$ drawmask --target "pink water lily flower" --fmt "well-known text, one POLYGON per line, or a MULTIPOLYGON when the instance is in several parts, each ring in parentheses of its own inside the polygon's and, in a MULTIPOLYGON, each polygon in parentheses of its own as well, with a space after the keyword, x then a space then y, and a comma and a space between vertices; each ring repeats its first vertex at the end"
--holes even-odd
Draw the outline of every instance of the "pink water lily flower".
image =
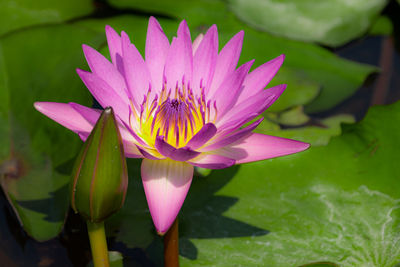
MULTIPOLYGON (((193 176, 194 166, 213 169, 227 168, 232 165, 255 161, 291 154, 307 149, 309 145, 302 142, 252 132, 261 122, 262 118, 254 120, 281 95, 286 86, 280 85, 264 90, 284 61, 283 55, 265 63, 249 73, 254 60, 237 67, 242 45, 243 31, 237 33, 219 52, 217 27, 213 24, 204 35, 199 35, 192 43, 190 33, 186 21, 180 23, 177 34, 170 43, 157 20, 151 16, 149 21, 144 59, 125 33, 117 34, 110 26, 106 26, 106 34, 111 58, 111 62, 91 47, 83 44, 83 50, 91 72, 77 69, 78 74, 91 93, 103 108, 111 106, 117 116, 126 156, 134 158, 143 158, 141 169, 142 180, 151 215, 157 231, 162 234, 167 231, 177 216, 189 189, 193 176), (247 127, 241 127, 250 122, 247 127)), ((83 141, 87 138, 100 114, 100 110, 90 108, 74 103, 35 102, 35 106, 37 110, 79 135, 83 141)))

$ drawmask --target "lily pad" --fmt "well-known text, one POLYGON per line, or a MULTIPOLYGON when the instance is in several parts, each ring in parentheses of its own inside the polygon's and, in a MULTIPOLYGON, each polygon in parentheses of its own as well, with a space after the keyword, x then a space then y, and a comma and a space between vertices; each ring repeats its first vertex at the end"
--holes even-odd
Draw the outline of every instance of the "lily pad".
POLYGON ((40 0, 31 1, 27 0, 2 0, 0 3, 0 36, 12 31, 29 26, 41 24, 56 23, 90 14, 94 10, 94 6, 91 0, 74 0, 62 1, 40 0))
MULTIPOLYGON (((244 165, 239 168, 231 180, 215 194, 217 198, 237 198, 237 202, 227 210, 223 212, 223 216, 246 223, 254 227, 267 230, 264 235, 256 235, 257 231, 246 237, 230 237, 223 232, 218 235, 212 233, 208 238, 195 237, 189 238, 198 251, 196 259, 181 258, 181 266, 195 266, 208 265, 223 266, 228 262, 236 266, 298 266, 315 262, 327 262, 341 266, 394 266, 400 262, 400 234, 398 230, 400 226, 400 171, 397 167, 400 135, 400 126, 389 122, 400 120, 400 102, 389 106, 381 106, 372 108, 365 119, 359 123, 343 127, 343 134, 333 139, 327 146, 313 147, 305 152, 281 158, 244 165)), ((197 225, 193 222, 185 226, 187 232, 198 227, 206 231, 213 225, 208 224, 197 225)), ((214 179, 227 179, 231 170, 213 171, 214 179)), ((204 210, 196 215, 206 221, 212 214, 212 210, 204 210)), ((214 205, 218 207, 218 202, 210 202, 214 205)))
POLYGON ((304 112, 302 106, 298 106, 285 111, 284 111, 280 113, 276 113, 268 112, 269 110, 263 114, 267 119, 279 124, 287 126, 299 126, 304 124, 308 122, 310 119, 304 112))
POLYGON ((34 110, 33 105, 35 101, 77 102, 91 106, 92 98, 75 72, 75 68, 84 64, 84 58, 81 51, 81 43, 86 42, 98 47, 105 40, 104 36, 90 30, 80 28, 70 25, 59 26, 51 26, 22 31, 3 37, 0 41, 0 96, 5 96, 0 103, 0 138, 1 142, 0 163, 0 179, 2 187, 26 232, 34 238, 41 241, 49 239, 57 235, 62 228, 68 206, 68 183, 74 157, 82 143, 77 136, 34 110))
POLYGON ((333 0, 326 1, 310 0, 305 0, 301 1, 291 0, 276 1, 270 0, 228 0, 230 6, 239 18, 255 28, 269 32, 276 35, 303 41, 317 42, 325 45, 336 46, 342 45, 364 34, 375 20, 388 2, 387 0, 357 0, 353 1, 333 0))
POLYGON ((125 203, 121 210, 108 219, 106 223, 107 236, 111 236, 115 237, 117 241, 123 242, 128 248, 145 248, 149 246, 155 237, 156 233, 152 221, 145 196, 141 180, 140 171, 140 166, 141 160, 135 159, 128 159, 127 164, 128 168, 129 180, 128 191, 126 197, 125 203))
POLYGON ((297 140, 310 143, 313 146, 320 146, 327 145, 332 137, 340 135, 342 131, 341 124, 350 124, 355 122, 354 116, 350 115, 342 114, 344 115, 338 115, 327 118, 320 121, 315 121, 314 125, 310 125, 297 128, 281 129, 273 129, 270 125, 271 123, 265 120, 256 128, 255 132, 283 137, 297 140))
POLYGON ((371 35, 381 35, 388 36, 392 34, 393 32, 393 24, 391 20, 386 16, 380 16, 375 22, 372 26, 368 33, 371 35))

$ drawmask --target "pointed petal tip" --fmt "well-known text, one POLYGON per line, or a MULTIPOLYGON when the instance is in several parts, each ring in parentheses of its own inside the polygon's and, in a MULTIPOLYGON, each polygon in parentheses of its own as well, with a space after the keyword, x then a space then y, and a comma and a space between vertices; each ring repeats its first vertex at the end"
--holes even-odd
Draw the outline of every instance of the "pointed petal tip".
POLYGON ((302 145, 302 146, 300 151, 304 151, 309 149, 311 146, 311 144, 303 142, 298 141, 303 144, 302 145))
POLYGON ((218 32, 218 29, 216 24, 213 24, 209 29, 209 31, 213 31, 211 32, 216 33, 218 32))
POLYGON ((82 44, 82 49, 85 53, 85 50, 89 49, 91 47, 85 44, 82 44))
POLYGON ((128 35, 125 31, 121 31, 121 38, 122 44, 125 42, 130 43, 130 40, 128 35))
POLYGON ((108 31, 114 31, 115 33, 115 31, 111 26, 107 24, 106 26, 105 24, 105 29, 106 33, 108 31))
POLYGON ((235 38, 235 37, 239 39, 239 40, 243 40, 244 36, 244 30, 242 30, 238 32, 233 38, 235 38))
POLYGON ((145 159, 142 161, 141 172, 143 185, 151 216, 158 233, 163 234, 168 230, 176 218, 182 206, 190 187, 193 176, 193 166, 187 163, 168 160, 161 160, 157 161, 145 159))
POLYGON ((82 73, 83 75, 88 72, 79 68, 76 68, 76 71, 79 76, 81 76, 82 73))
POLYGON ((157 19, 153 16, 150 16, 149 19, 149 25, 151 23, 155 23, 155 24, 159 25, 159 23, 157 19))
POLYGON ((88 45, 84 44, 82 44, 82 49, 86 59, 90 67, 91 60, 96 57, 96 54, 99 54, 95 49, 88 45))
POLYGON ((157 230, 157 234, 162 237, 166 234, 166 230, 165 232, 160 232, 162 231, 157 230))
POLYGON ((280 94, 281 94, 286 90, 287 86, 287 84, 282 84, 277 86, 277 90, 279 95, 278 96, 279 98, 280 94))
POLYGON ((52 107, 55 105, 60 104, 62 103, 52 102, 44 102, 36 101, 38 102, 34 102, 33 105, 36 110, 42 113, 44 113, 45 112, 47 108, 52 107))
POLYGON ((190 32, 189 27, 186 20, 182 20, 180 24, 179 25, 178 29, 177 34, 178 37, 182 35, 183 34, 187 35, 186 34, 190 36, 190 32))
POLYGON ((34 102, 33 105, 35 109, 39 111, 40 107, 40 104, 43 102, 34 102))

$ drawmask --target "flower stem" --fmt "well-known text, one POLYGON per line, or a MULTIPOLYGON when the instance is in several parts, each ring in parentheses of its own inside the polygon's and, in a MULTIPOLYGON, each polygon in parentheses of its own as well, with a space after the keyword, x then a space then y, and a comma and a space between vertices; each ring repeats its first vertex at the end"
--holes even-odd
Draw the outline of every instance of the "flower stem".
POLYGON ((93 261, 94 267, 109 267, 108 251, 107 246, 105 233, 104 226, 104 222, 96 223, 94 223, 87 221, 87 225, 89 238, 91 247, 93 261))
POLYGON ((164 267, 179 267, 179 243, 178 218, 176 218, 170 229, 169 229, 164 237, 164 267))

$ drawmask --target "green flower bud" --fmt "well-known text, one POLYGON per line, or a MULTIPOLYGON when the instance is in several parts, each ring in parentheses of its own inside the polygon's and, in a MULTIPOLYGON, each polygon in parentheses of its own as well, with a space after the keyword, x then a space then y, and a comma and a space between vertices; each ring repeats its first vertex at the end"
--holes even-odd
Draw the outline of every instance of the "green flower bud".
POLYGON ((82 148, 76 160, 72 176, 71 187, 71 205, 75 212, 79 213, 87 220, 94 222, 101 222, 121 208, 125 199, 128 183, 127 170, 122 141, 114 115, 113 108, 109 107, 104 110, 82 148))

